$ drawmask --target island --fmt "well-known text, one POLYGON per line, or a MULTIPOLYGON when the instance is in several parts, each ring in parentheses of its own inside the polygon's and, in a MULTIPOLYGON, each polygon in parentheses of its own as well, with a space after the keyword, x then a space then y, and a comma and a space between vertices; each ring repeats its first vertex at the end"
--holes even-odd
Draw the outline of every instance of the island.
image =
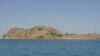
POLYGON ((3 39, 100 39, 100 34, 94 33, 81 34, 69 33, 71 34, 67 33, 64 33, 52 27, 40 25, 33 27, 29 29, 20 28, 16 27, 9 29, 9 31, 5 34, 3 35, 3 39))

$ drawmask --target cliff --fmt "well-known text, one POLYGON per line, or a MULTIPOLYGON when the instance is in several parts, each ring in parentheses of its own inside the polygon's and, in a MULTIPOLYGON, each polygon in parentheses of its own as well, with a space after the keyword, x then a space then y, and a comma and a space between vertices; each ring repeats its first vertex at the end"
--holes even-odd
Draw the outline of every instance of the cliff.
POLYGON ((8 33, 3 35, 3 38, 6 39, 22 39, 25 38, 23 39, 27 38, 25 39, 38 38, 55 38, 59 37, 59 35, 63 34, 59 31, 51 27, 38 25, 39 26, 36 26, 32 28, 28 29, 20 28, 13 28, 8 31, 8 33))

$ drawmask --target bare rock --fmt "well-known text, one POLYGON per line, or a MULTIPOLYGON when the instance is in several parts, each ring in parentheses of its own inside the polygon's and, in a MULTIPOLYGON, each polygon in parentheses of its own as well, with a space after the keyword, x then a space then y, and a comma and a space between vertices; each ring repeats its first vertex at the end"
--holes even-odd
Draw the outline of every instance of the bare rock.
POLYGON ((2 36, 6 39, 20 39, 23 38, 21 39, 25 38, 27 39, 34 38, 46 38, 59 37, 59 35, 63 34, 59 31, 51 27, 38 25, 39 26, 36 26, 32 28, 28 29, 20 28, 13 28, 8 31, 7 34, 5 34, 2 36))

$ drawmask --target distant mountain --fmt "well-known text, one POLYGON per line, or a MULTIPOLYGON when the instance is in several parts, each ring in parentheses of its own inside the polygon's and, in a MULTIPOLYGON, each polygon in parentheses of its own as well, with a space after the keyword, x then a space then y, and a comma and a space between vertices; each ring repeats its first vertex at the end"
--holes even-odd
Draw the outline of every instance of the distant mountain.
POLYGON ((39 25, 32 28, 28 29, 27 29, 15 27, 16 28, 12 28, 5 34, 3 36, 4 39, 100 39, 100 34, 94 33, 83 34, 79 34, 71 33, 72 34, 66 33, 64 34, 56 29, 51 27, 39 25))
POLYGON ((51 27, 39 25, 37 26, 36 26, 32 28, 29 29, 19 28, 16 27, 9 30, 7 34, 3 35, 3 38, 8 39, 24 39, 22 38, 26 39, 37 38, 42 38, 40 39, 47 38, 56 38, 60 36, 61 38, 62 34, 62 33, 56 29, 55 29, 51 27))

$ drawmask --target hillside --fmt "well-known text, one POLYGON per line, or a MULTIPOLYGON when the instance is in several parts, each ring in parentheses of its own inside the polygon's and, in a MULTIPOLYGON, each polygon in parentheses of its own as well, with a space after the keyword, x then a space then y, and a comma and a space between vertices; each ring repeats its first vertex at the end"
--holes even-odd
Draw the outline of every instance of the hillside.
POLYGON ((5 33, 3 36, 3 38, 8 39, 18 39, 23 38, 21 39, 25 38, 23 39, 27 38, 25 39, 38 38, 54 38, 59 37, 59 35, 63 34, 59 31, 51 27, 38 25, 39 26, 36 26, 32 28, 28 29, 20 28, 13 28, 8 31, 6 35, 5 33))
POLYGON ((70 34, 66 33, 68 34, 63 34, 63 33, 56 29, 51 27, 38 25, 38 26, 33 27, 29 29, 19 28, 16 27, 12 28, 5 34, 3 36, 4 39, 100 39, 100 34, 95 33, 81 34, 76 34, 75 33, 73 34, 74 33, 70 34))

